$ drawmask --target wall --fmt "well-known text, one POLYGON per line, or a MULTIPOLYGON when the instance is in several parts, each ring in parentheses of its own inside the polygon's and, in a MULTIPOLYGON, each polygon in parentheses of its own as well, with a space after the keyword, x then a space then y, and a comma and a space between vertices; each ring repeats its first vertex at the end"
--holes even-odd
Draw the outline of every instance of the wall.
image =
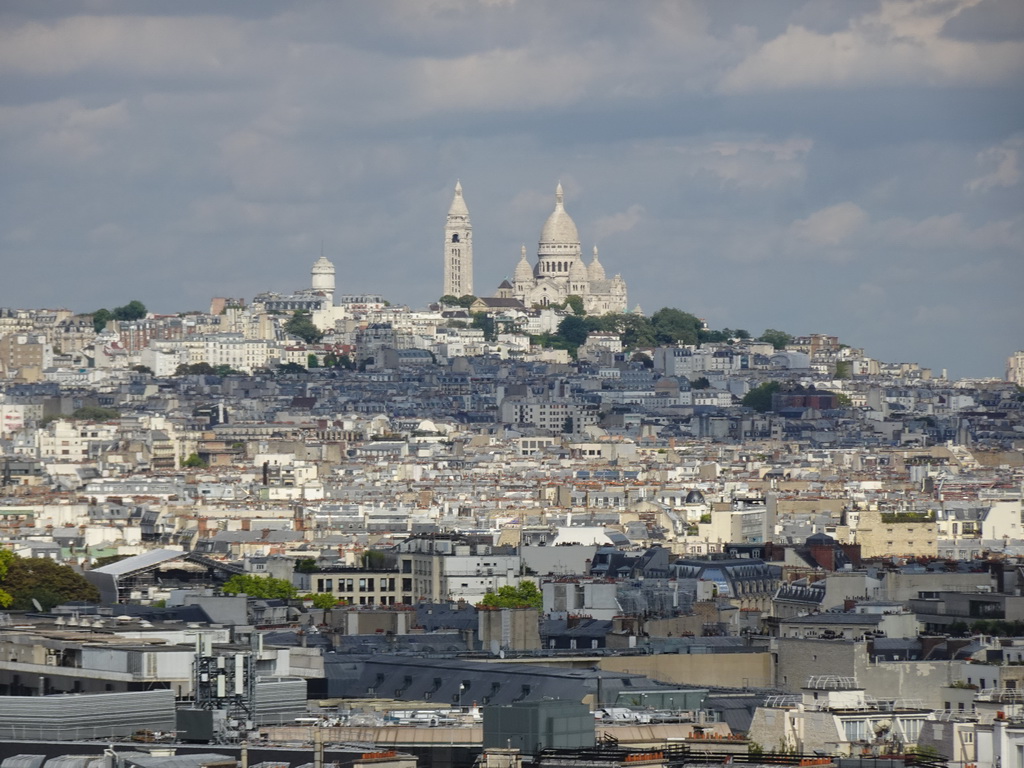
POLYGON ((601 658, 598 669, 609 671, 642 674, 660 682, 675 684, 685 684, 741 688, 746 687, 770 687, 772 683, 772 658, 770 653, 731 653, 727 654, 666 654, 601 658))

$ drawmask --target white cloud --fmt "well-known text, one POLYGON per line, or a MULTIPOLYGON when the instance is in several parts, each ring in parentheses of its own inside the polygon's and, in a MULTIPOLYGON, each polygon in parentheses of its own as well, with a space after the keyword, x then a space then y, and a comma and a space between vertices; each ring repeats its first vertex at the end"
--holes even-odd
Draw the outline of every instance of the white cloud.
POLYGON ((719 179, 723 186, 744 190, 768 190, 802 183, 806 174, 806 157, 813 146, 813 140, 801 137, 794 137, 780 141, 764 139, 702 141, 680 149, 686 156, 693 172, 709 172, 719 179))
POLYGON ((790 228, 791 234, 798 240, 814 246, 836 246, 847 240, 868 222, 868 214, 859 206, 852 202, 845 202, 816 211, 806 218, 794 221, 790 228))
POLYGON ((961 213, 955 213, 931 216, 921 219, 894 217, 878 222, 873 231, 874 237, 879 241, 908 249, 921 250, 947 250, 952 249, 974 252, 996 249, 1011 249, 1019 252, 1024 251, 1024 233, 1022 229, 1023 216, 986 221, 976 227, 969 224, 961 213))
POLYGON ((643 219, 645 212, 643 206, 634 203, 625 211, 597 219, 594 225, 594 235, 597 240, 615 234, 629 232, 643 219))
POLYGON ((130 124, 130 114, 125 100, 98 107, 88 107, 74 99, 60 99, 52 101, 0 107, 0 127, 18 142, 19 151, 47 164, 76 163, 91 159, 113 146, 118 132, 130 124))
POLYGON ((1024 45, 1016 41, 992 42, 968 42, 942 37, 941 30, 946 21, 977 0, 963 0, 953 3, 930 0, 884 0, 876 11, 850 20, 847 29, 825 34, 792 23, 783 34, 762 44, 723 77, 720 86, 725 92, 747 92, 765 89, 794 89, 820 87, 847 87, 908 85, 978 85, 1010 82, 1024 71, 1024 45))
POLYGON ((65 75, 89 69, 97 69, 124 74, 158 74, 164 77, 188 75, 224 75, 229 69, 241 74, 245 68, 238 66, 246 56, 245 23, 225 17, 169 17, 134 15, 73 16, 50 23, 34 22, 0 28, 0 73, 20 72, 41 75, 65 75))
POLYGON ((1021 170, 1019 164, 1019 150, 1024 144, 1024 136, 1017 135, 1000 145, 989 148, 980 153, 977 158, 979 164, 992 167, 990 171, 967 182, 966 189, 972 193, 983 193, 999 187, 1010 187, 1015 185, 1021 180, 1021 170))

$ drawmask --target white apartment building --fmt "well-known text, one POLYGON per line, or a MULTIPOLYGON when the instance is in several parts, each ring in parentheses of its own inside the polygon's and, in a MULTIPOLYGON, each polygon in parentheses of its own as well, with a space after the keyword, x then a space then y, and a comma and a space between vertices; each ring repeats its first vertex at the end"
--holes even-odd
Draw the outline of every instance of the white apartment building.
POLYGON ((36 430, 36 456, 41 459, 55 459, 65 462, 79 462, 88 460, 90 456, 90 447, 114 440, 118 430, 117 425, 111 424, 77 421, 56 420, 43 428, 36 430))
POLYGON ((248 339, 239 334, 218 334, 205 337, 205 361, 214 367, 226 365, 234 369, 249 373, 258 368, 266 367, 271 358, 277 355, 276 344, 263 339, 248 339))

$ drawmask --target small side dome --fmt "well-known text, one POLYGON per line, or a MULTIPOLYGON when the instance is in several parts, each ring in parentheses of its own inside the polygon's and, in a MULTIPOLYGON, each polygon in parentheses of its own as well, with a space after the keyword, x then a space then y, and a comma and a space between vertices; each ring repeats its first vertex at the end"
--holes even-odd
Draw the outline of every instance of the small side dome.
POLYGON ((533 270, 527 259, 525 246, 522 246, 521 253, 521 257, 516 267, 514 277, 515 281, 528 281, 533 279, 533 270))

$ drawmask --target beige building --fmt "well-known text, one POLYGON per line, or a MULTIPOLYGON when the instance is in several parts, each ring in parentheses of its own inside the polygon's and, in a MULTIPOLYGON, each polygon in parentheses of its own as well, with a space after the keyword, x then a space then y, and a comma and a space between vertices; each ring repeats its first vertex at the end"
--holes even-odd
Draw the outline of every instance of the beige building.
POLYGON ((927 519, 915 513, 890 512, 880 512, 876 510, 865 510, 860 513, 858 524, 854 533, 856 543, 861 546, 861 557, 868 558, 892 555, 925 556, 938 557, 937 537, 937 525, 932 518, 927 519))

